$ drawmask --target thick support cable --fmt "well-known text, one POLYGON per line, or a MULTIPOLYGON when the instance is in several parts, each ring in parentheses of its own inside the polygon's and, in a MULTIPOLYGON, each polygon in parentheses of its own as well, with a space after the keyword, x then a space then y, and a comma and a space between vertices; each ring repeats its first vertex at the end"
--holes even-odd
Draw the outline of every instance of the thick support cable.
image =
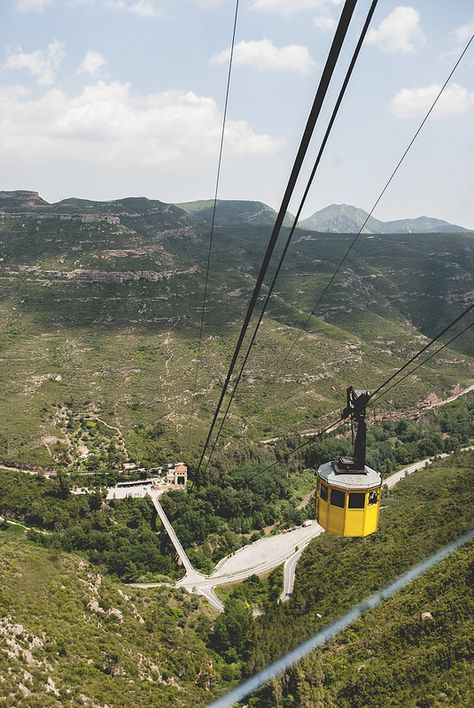
POLYGON ((353 608, 307 640, 251 677, 222 697, 210 704, 209 708, 229 708, 247 697, 290 668, 300 660, 321 646, 341 632, 367 612, 377 607, 381 602, 390 598, 443 560, 466 544, 472 542, 474 538, 474 529, 470 529, 456 540, 436 552, 383 588, 357 604, 353 608))
POLYGON ((370 7, 342 85, 316 158, 295 218, 288 235, 287 239, 257 322, 253 334, 229 399, 209 456, 205 469, 206 470, 211 461, 218 440, 220 436, 248 360, 264 315, 270 300, 284 260, 300 218, 303 209, 317 171, 349 82, 378 2, 378 0, 373 0, 370 7))
MULTIPOLYGON (((471 328, 474 323, 471 323, 455 335, 401 378, 396 381, 387 389, 381 392, 382 389, 402 372, 415 360, 444 334, 470 312, 474 307, 474 305, 471 305, 426 345, 405 364, 401 367, 392 375, 369 396, 368 405, 374 403, 391 390, 399 385, 401 382, 447 347, 471 328)), ((287 454, 287 459, 311 443, 316 439, 326 433, 333 432, 344 426, 346 421, 343 419, 336 421, 303 442, 287 454)), ((261 474, 281 463, 281 461, 277 460, 255 474, 261 474)))
POLYGON ((299 147, 282 201, 253 291, 235 349, 222 389, 220 396, 198 465, 198 471, 200 470, 216 424, 238 357, 261 290, 262 285, 278 239, 308 148, 333 74, 358 0, 346 0, 340 18, 324 69, 299 147))
POLYGON ((474 35, 472 35, 438 93, 422 121, 384 186, 359 230, 346 251, 343 257, 329 281, 318 298, 318 299, 289 348, 267 386, 272 385, 281 371, 284 365, 318 308, 323 299, 331 286, 355 245, 376 208, 380 202, 399 169, 435 107, 464 56, 468 50, 474 38, 474 35))

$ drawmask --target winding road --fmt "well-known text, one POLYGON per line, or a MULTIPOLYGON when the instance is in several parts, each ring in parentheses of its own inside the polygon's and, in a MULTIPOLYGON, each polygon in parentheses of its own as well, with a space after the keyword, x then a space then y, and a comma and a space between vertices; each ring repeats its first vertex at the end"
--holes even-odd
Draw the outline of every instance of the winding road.
MULTIPOLYGON (((293 591, 297 564, 304 550, 311 540, 323 533, 324 529, 315 522, 306 527, 301 527, 273 536, 264 537, 226 557, 218 563, 214 572, 208 576, 201 573, 193 567, 160 503, 159 498, 162 492, 147 489, 147 491, 173 544, 186 572, 183 578, 178 581, 175 586, 203 595, 215 609, 221 611, 225 608, 214 592, 215 587, 242 581, 253 575, 262 575, 282 564, 284 565, 283 591, 280 597, 281 602, 288 600, 293 591)), ((427 458, 407 466, 385 479, 383 483, 390 489, 407 476, 423 468, 433 462, 433 458, 427 458)), ((145 588, 159 587, 163 583, 134 583, 134 587, 145 588)), ((473 450, 474 446, 461 449, 464 451, 473 450)), ((450 456, 444 453, 438 456, 444 458, 450 456)))
MULTIPOLYGON (((282 593, 279 598, 282 603, 288 600, 293 591, 297 564, 302 553, 303 548, 301 551, 295 553, 286 560, 284 566, 284 584, 282 593)), ((434 458, 427 458, 409 465, 405 467, 383 480, 383 485, 390 489, 403 479, 414 472, 423 469, 434 461, 434 458)), ((441 453, 436 457, 441 458, 449 457, 448 453, 441 453)), ((462 452, 473 450, 474 446, 462 448, 462 452)), ((325 530, 321 529, 320 534, 325 530)))

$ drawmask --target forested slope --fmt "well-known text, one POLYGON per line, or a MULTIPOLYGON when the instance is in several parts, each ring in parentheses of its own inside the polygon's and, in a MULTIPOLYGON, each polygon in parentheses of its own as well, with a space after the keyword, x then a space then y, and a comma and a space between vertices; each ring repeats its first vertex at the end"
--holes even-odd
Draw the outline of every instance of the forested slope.
MULTIPOLYGON (((379 532, 364 539, 344 539, 326 534, 314 540, 303 554, 298 566, 295 588, 292 598, 284 605, 269 607, 264 615, 255 621, 248 643, 242 649, 240 659, 243 663, 244 673, 252 673, 263 667, 372 593, 386 584, 430 554, 459 536, 474 524, 474 493, 472 487, 472 474, 474 467, 474 452, 457 454, 403 480, 392 493, 385 492, 379 532)), ((312 678, 311 664, 307 664, 308 676, 300 666, 294 674, 262 692, 255 700, 256 707, 274 705, 282 686, 286 686, 287 698, 283 705, 293 705, 294 676, 298 676, 302 686, 306 682, 322 687, 327 682, 329 698, 334 682, 330 667, 328 677, 323 677, 317 663, 314 670, 318 680, 312 678)), ((420 675, 415 666, 412 673, 407 672, 404 678, 404 689, 409 693, 411 682, 416 686, 422 681, 423 669, 420 664, 420 675)), ((354 692, 352 706, 364 705, 364 697, 354 692)), ((453 686, 461 687, 465 675, 461 670, 462 678, 461 685, 453 672, 453 686)), ((387 690, 392 691, 391 700, 397 700, 395 682, 387 690)), ((340 643, 338 638, 332 647, 337 649, 340 643)))
POLYGON ((210 615, 206 603, 181 591, 162 590, 142 591, 119 586, 99 574, 80 557, 33 545, 14 533, 0 529, 0 705, 10 708, 51 708, 106 705, 116 708, 145 708, 149 706, 206 706, 220 681, 219 666, 222 662, 206 646, 200 634, 205 638, 210 615))
POLYGON ((360 706, 393 706, 425 708, 432 706, 448 706, 467 708, 474 703, 473 659, 474 607, 473 593, 474 577, 474 549, 472 544, 458 552, 377 609, 368 614, 326 645, 324 649, 308 656, 260 696, 249 700, 248 706, 288 708, 354 708, 360 706))

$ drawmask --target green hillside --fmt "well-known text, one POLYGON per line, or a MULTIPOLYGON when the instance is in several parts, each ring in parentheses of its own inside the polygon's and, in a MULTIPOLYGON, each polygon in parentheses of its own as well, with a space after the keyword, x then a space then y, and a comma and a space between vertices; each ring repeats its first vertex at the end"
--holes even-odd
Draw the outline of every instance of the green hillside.
MULTIPOLYGON (((273 226, 277 215, 274 209, 261 202, 255 201, 233 200, 218 200, 216 205, 215 226, 241 226, 245 224, 252 226, 273 226)), ((202 200, 177 204, 176 206, 187 212, 194 221, 208 225, 212 222, 212 217, 214 209, 214 200, 202 200)), ((284 221, 284 226, 290 226, 295 218, 288 213, 284 221)))
MULTIPOLYGON (((132 460, 158 463, 170 455, 193 460, 204 438, 269 235, 269 227, 218 228, 215 239, 198 390, 193 404, 192 393, 208 240, 205 227, 190 224, 183 210, 147 200, 124 200, 89 204, 82 215, 93 220, 76 218, 79 200, 70 200, 71 221, 50 213, 47 219, 39 219, 36 206, 20 217, 0 219, 0 381, 3 393, 1 403, 0 462, 53 465, 59 460, 53 446, 69 446, 63 423, 66 409, 79 416, 93 414, 121 431, 132 460), (116 215, 119 224, 98 218, 116 215)), ((368 236, 361 240, 278 376, 272 381, 277 362, 285 353, 351 240, 351 235, 328 235, 297 231, 229 420, 227 431, 239 444, 244 430, 248 444, 280 434, 316 427, 340 408, 346 385, 351 382, 373 388, 466 306, 473 288, 473 236, 469 234, 428 234, 414 240, 409 236, 368 236)), ((473 382, 474 334, 467 334, 416 374, 385 405, 405 409, 433 394, 442 399, 457 386, 473 382)))
POLYGON ((22 708, 49 708, 67 706, 107 705, 114 708, 160 706, 205 706, 216 690, 223 692, 219 671, 220 661, 206 646, 199 634, 209 621, 210 612, 204 602, 183 592, 168 590, 141 591, 116 585, 99 573, 80 557, 32 545, 11 531, 0 530, 0 578, 2 589, 0 597, 0 705, 22 708))
POLYGON ((300 662, 281 679, 275 681, 271 691, 264 691, 269 696, 249 699, 249 707, 263 706, 313 708, 349 708, 355 706, 451 706, 467 708, 473 704, 474 696, 472 637, 474 629, 473 572, 473 544, 458 552, 377 609, 364 617, 334 639, 321 651, 315 652, 300 662))
MULTIPOLYGON (((267 612, 255 625, 246 670, 252 673, 283 653, 433 552, 472 527, 474 519, 472 481, 474 452, 457 455, 410 476, 384 497, 379 532, 364 539, 345 539, 325 534, 311 543, 298 564, 295 591, 290 601, 267 612)), ((310 706, 309 697, 334 705, 408 705, 397 697, 402 689, 406 697, 414 689, 420 697, 431 692, 438 684, 440 693, 448 676, 454 687, 465 692, 469 686, 467 661, 472 659, 464 640, 469 635, 470 603, 459 613, 460 603, 451 585, 472 582, 471 571, 443 581, 444 573, 438 570, 438 586, 445 584, 446 598, 442 597, 423 579, 417 585, 429 593, 429 599, 417 604, 398 596, 375 613, 373 620, 363 620, 335 641, 323 658, 318 652, 280 682, 264 691, 254 706, 293 705, 296 690, 294 680, 300 683, 306 702, 300 704, 310 706), (351 661, 357 662, 363 652, 368 672, 358 677, 351 672, 351 661), (439 619, 430 634, 430 624, 421 624, 420 611, 430 611, 439 619), (369 628, 377 624, 377 616, 390 617, 390 604, 394 609, 392 618, 371 635, 369 628), (426 686, 424 676, 433 662, 433 675, 426 686), (455 600, 448 616, 441 616, 451 604, 455 600), (400 660, 399 668, 389 663, 400 660), (347 650, 339 655, 339 647, 347 650)), ((432 705, 414 702, 409 705, 432 705)), ((461 591, 469 593, 468 586, 461 591)))
MULTIPOLYGON (((38 535, 33 536, 16 524, 0 523, 0 631, 3 637, 0 647, 0 705, 29 708, 61 706, 108 705, 112 708, 139 706, 204 706, 239 680, 241 671, 253 672, 440 547, 473 526, 472 474, 474 453, 458 455, 405 479, 391 494, 385 494, 380 533, 365 539, 341 539, 325 534, 311 542, 298 567, 294 596, 283 606, 274 604, 281 576, 274 574, 264 583, 252 579, 226 597, 226 612, 217 619, 204 600, 169 588, 142 590, 119 584, 113 576, 86 561, 86 552, 66 553, 53 544, 45 549, 38 535), (247 602, 261 601, 265 615, 253 620, 247 602), (243 635, 235 621, 238 616, 248 629, 243 635)), ((469 706, 472 701, 472 546, 456 554, 334 639, 324 650, 316 652, 248 701, 253 708, 376 705, 425 706, 436 705, 469 706)), ((76 502, 57 499, 46 511, 52 521, 63 508, 62 522, 76 502)), ((115 511, 117 522, 131 521, 133 514, 115 511)), ((8 494, 26 495, 13 484, 8 494)))

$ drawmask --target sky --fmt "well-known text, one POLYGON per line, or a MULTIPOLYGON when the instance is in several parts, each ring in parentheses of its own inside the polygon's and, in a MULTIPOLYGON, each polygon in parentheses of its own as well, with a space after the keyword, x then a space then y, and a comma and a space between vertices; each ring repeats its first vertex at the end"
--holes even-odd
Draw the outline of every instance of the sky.
MULTIPOLYGON (((235 0, 3 0, 0 6, 0 189, 32 189, 51 202, 71 196, 96 199, 143 196, 173 203, 213 197, 235 0)), ((470 0, 419 0, 403 4, 390 0, 380 1, 302 216, 333 203, 347 203, 369 210, 474 29, 474 3, 470 0)), ((235 52, 219 197, 225 199, 252 199, 279 206, 343 4, 342 0, 240 0, 235 52)), ((474 229, 474 42, 374 215, 381 220, 431 215, 474 229)), ((351 27, 292 206, 294 212, 367 11, 370 0, 359 0, 351 27)))

